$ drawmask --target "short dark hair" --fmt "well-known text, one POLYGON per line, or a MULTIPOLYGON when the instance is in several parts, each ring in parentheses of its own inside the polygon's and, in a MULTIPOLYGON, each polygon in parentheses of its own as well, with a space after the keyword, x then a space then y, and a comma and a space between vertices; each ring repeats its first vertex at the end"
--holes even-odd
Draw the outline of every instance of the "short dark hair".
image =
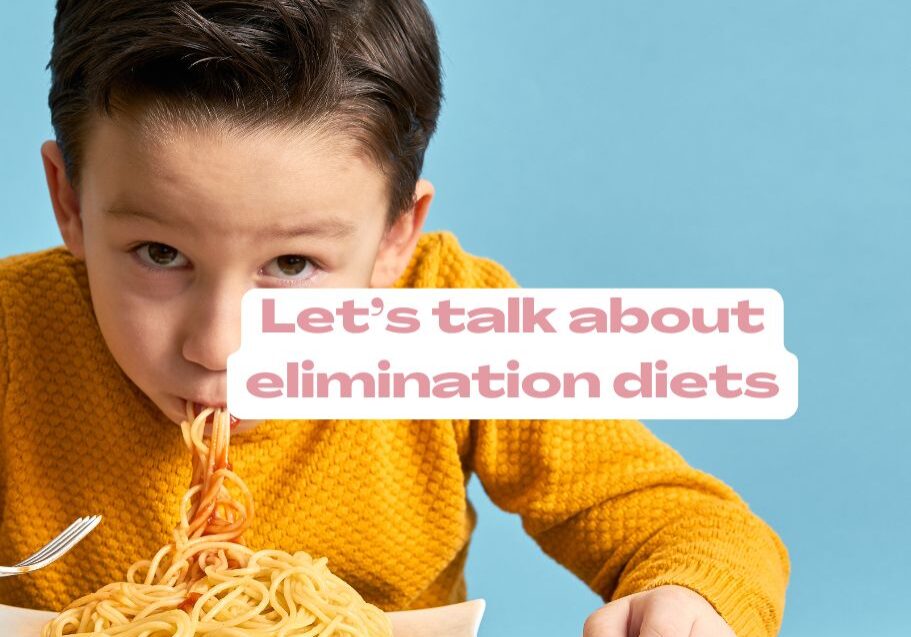
POLYGON ((387 228, 413 204, 414 187, 421 173, 425 150, 436 128, 442 97, 439 45, 432 17, 421 0, 57 0, 53 46, 50 60, 51 80, 49 103, 56 140, 61 147, 69 180, 78 188, 88 122, 93 112, 109 116, 135 108, 149 109, 160 123, 220 121, 242 129, 304 125, 337 128, 359 144, 385 173, 389 189, 387 228))

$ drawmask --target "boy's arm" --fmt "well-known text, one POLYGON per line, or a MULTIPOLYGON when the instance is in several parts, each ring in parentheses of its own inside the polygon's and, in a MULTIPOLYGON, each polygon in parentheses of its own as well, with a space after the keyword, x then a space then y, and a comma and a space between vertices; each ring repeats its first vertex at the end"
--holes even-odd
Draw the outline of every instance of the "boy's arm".
POLYGON ((0 281, 0 522, 2 522, 5 509, 6 487, 6 470, 3 451, 6 447, 4 421, 6 393, 9 380, 8 347, 7 343, 5 317, 4 302, 2 286, 2 281, 0 281))
POLYGON ((491 500, 504 510, 520 514, 524 528, 545 552, 577 575, 606 602, 661 585, 676 584, 694 590, 711 603, 739 637, 773 636, 780 630, 790 566, 787 550, 775 532, 749 509, 742 499, 723 482, 686 464, 680 455, 652 434, 642 423, 632 420, 471 420, 473 467, 491 500))

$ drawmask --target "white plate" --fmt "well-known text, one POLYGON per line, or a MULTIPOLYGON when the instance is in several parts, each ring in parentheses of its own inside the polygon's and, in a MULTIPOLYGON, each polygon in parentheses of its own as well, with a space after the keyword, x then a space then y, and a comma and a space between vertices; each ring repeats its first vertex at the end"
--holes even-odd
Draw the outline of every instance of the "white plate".
MULTIPOLYGON (((476 599, 461 603, 427 609, 391 612, 387 614, 392 622, 394 637, 476 637, 485 606, 485 599, 476 599)), ((8 606, 0 604, 0 624, 3 628, 3 637, 39 637, 43 625, 56 613, 8 606)))

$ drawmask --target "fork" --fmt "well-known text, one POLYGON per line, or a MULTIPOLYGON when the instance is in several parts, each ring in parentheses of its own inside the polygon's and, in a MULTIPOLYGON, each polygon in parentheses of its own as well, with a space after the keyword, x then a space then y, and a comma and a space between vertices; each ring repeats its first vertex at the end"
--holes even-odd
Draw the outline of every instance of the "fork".
POLYGON ((12 576, 30 572, 45 567, 65 554, 79 542, 99 524, 102 518, 99 514, 92 516, 79 518, 51 541, 38 551, 18 564, 10 567, 0 566, 0 577, 12 576))

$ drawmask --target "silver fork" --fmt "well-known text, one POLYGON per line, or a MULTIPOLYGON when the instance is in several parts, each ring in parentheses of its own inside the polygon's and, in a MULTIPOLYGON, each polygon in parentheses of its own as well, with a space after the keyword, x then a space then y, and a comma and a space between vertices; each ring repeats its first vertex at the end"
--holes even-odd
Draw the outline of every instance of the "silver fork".
POLYGON ((79 518, 55 538, 38 551, 18 564, 10 567, 0 566, 0 577, 12 576, 30 572, 45 567, 65 554, 79 542, 99 524, 102 518, 99 514, 92 516, 79 518))

